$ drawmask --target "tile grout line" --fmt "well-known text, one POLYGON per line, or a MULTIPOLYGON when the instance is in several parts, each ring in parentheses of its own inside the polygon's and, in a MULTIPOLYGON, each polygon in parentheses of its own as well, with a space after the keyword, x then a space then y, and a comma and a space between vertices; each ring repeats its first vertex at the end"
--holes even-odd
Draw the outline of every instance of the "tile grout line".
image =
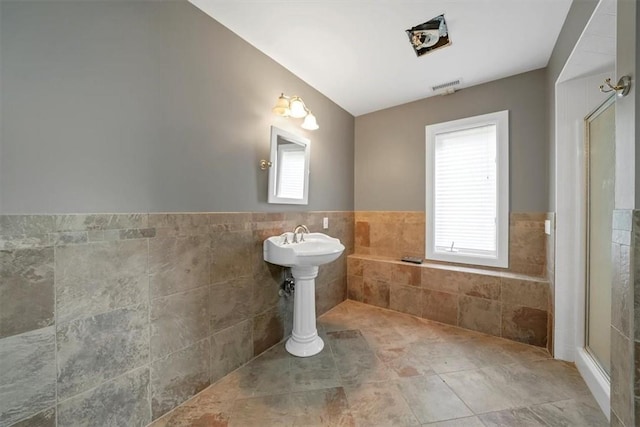
MULTIPOLYGON (((446 387, 457 397, 472 414, 480 419, 477 414, 455 391, 452 387, 450 387, 448 383, 442 378, 440 373, 435 374, 445 386, 446 387)), ((483 368, 478 368, 474 370, 479 370, 483 368)), ((471 371, 475 369, 469 369, 471 370, 466 370, 467 371, 471 371)), ((462 371, 457 371, 460 372, 465 372, 465 370, 462 371)), ((484 423, 480 420, 483 425, 484 423)))
MULTIPOLYGON (((528 406, 527 409, 538 419, 543 422, 543 424, 547 426, 548 427, 554 427, 554 426, 550 424, 541 416, 532 409, 536 406, 540 406, 544 404, 554 403, 557 402, 561 402, 559 401, 553 401, 555 402, 550 402, 528 406)), ((566 399, 569 400, 573 400, 571 399, 566 399)))
POLYGON ((210 287, 212 285, 208 284, 202 284, 194 287, 182 290, 179 290, 168 294, 150 298, 150 302, 157 299, 166 298, 174 296, 181 294, 185 294, 192 291, 196 290, 200 290, 206 287, 210 287))
MULTIPOLYGON (((213 353, 213 348, 215 343, 213 329, 211 325, 211 320, 213 316, 213 312, 211 310, 211 298, 213 282, 213 267, 214 263, 213 248, 215 238, 211 232, 212 222, 211 224, 212 219, 209 215, 207 218, 207 227, 209 231, 209 240, 207 249, 208 251, 208 261, 209 267, 207 272, 208 282, 208 299, 207 303, 209 311, 208 327, 209 335, 209 357, 208 364, 209 370, 208 370, 209 388, 213 383, 213 365, 212 361, 213 353)), ((207 389, 205 387, 201 392, 207 389)), ((195 396, 199 394, 198 392, 195 396)))
POLYGON ((83 395, 94 391, 100 387, 106 384, 112 383, 131 373, 135 371, 143 370, 149 368, 144 364, 137 367, 131 369, 125 372, 119 374, 87 389, 66 398, 59 403, 64 403, 83 395))
MULTIPOLYGON (((423 424, 405 395, 402 391, 398 386, 398 382, 401 380, 400 378, 392 381, 395 387, 395 390, 397 390, 405 403, 413 415, 416 420, 421 425, 423 424)), ((424 375, 421 375, 412 377, 410 378, 423 378, 426 376, 424 375)), ((435 421, 438 422, 440 421, 435 421)))
MULTIPOLYGON (((147 285, 148 289, 147 304, 147 318, 148 324, 147 328, 148 336, 148 370, 149 374, 148 395, 147 399, 149 414, 149 423, 153 422, 152 401, 151 370, 152 370, 151 338, 152 334, 151 329, 151 305, 152 301, 151 288, 150 254, 150 239, 147 239, 147 285)), ((149 217, 147 213, 147 226, 149 217)))
MULTIPOLYGON (((199 391, 203 391, 211 385, 213 365, 212 360, 213 353, 212 349, 213 345, 213 334, 212 321, 213 313, 211 304, 212 294, 212 277, 213 255, 212 247, 213 245, 213 237, 208 233, 205 247, 207 264, 207 273, 206 275, 208 284, 207 289, 207 293, 208 333, 206 338, 208 341, 206 350, 207 358, 206 362, 208 386, 199 391)), ((211 218, 207 216, 206 226, 209 231, 211 228, 211 218)), ((200 393, 198 391, 194 396, 200 393)))
POLYGON ((54 420, 54 425, 57 427, 58 425, 58 405, 59 401, 58 396, 58 357, 57 334, 58 321, 57 296, 56 252, 56 246, 53 246, 53 263, 54 289, 54 353, 55 375, 54 379, 55 381, 55 396, 54 411, 55 415, 54 420))
POLYGON ((67 325, 75 322, 82 321, 105 315, 110 314, 116 311, 132 309, 136 307, 140 307, 145 305, 147 301, 139 302, 122 306, 111 308, 105 311, 101 311, 94 314, 84 315, 80 317, 75 318, 61 322, 61 325, 67 325))

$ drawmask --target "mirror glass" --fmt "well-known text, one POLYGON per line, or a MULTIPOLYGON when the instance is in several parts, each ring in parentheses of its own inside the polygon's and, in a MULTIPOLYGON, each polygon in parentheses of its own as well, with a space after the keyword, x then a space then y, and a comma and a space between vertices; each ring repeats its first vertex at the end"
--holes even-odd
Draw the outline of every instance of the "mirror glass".
POLYGON ((271 165, 269 172, 269 187, 268 202, 278 204, 308 204, 309 169, 310 149, 310 140, 287 131, 271 126, 271 153, 270 157, 271 165))

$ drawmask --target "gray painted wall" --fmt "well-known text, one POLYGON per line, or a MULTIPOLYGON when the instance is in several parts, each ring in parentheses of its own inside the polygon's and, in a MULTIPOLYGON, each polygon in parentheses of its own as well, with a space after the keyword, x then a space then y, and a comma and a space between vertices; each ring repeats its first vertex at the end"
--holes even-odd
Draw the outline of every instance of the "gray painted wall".
MULTIPOLYGON (((635 63, 634 69, 629 71, 633 73, 633 80, 637 83, 634 85, 635 107, 635 141, 634 145, 635 153, 635 208, 640 210, 640 129, 637 128, 640 126, 640 98, 637 84, 638 80, 638 70, 640 70, 640 56, 638 53, 638 40, 640 37, 640 9, 637 2, 635 2, 636 11, 633 41, 634 41, 635 63)), ((617 49, 621 49, 620 45, 617 49)))
POLYGON ((561 72, 567 60, 593 12, 599 0, 574 0, 571 6, 560 33, 547 66, 547 90, 549 94, 548 100, 547 117, 548 121, 549 163, 547 167, 549 179, 549 211, 555 211, 555 177, 555 83, 561 72))
POLYGON ((640 209, 640 99, 638 88, 638 71, 640 67, 640 56, 638 52, 638 38, 640 34, 640 8, 636 0, 618 0, 617 37, 616 76, 630 75, 632 79, 632 86, 629 95, 616 101, 616 209, 640 209))
POLYGON ((625 97, 616 99, 616 162, 615 205, 616 209, 632 209, 640 207, 640 151, 637 144, 640 134, 637 130, 640 107, 640 99, 637 95, 637 62, 640 56, 637 52, 637 39, 640 28, 640 10, 636 1, 626 0, 619 0, 617 15, 616 78, 625 75, 632 76, 632 85, 630 93, 625 97))
POLYGON ((547 127, 546 110, 548 103, 545 87, 546 73, 541 69, 465 89, 448 96, 437 96, 357 117, 355 123, 355 210, 401 210, 422 211, 425 207, 425 125, 503 110, 510 110, 510 208, 512 212, 546 211, 548 195, 547 188, 547 127))
POLYGON ((1 106, 1 98, 3 93, 2 80, 3 69, 2 64, 2 8, 0 4, 0 213, 3 212, 2 191, 2 178, 1 174, 2 158, 2 134, 3 112, 1 106))
POLYGON ((0 36, 2 49, 1 104, 0 213, 216 211, 353 210, 354 117, 186 1, 150 2, 146 1, 42 2, 2 1, 1 6, 0 36), (310 204, 306 207, 266 204, 267 173, 258 170, 258 160, 268 157, 270 126, 275 125, 311 138, 310 204), (278 118, 270 110, 281 91, 302 96, 318 119, 321 128, 313 133, 299 128, 300 120, 278 118))

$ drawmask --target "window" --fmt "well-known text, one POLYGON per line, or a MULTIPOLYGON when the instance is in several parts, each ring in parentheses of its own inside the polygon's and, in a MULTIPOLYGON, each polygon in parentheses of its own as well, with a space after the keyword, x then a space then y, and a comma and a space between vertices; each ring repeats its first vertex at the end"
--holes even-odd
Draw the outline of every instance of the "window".
POLYGON ((508 163, 508 110, 480 116, 426 126, 426 190, 426 255, 427 259, 497 267, 508 267, 508 182, 509 178, 508 163))
POLYGON ((306 155, 305 148, 297 144, 293 143, 279 144, 278 145, 278 175, 279 179, 277 185, 277 193, 279 197, 297 199, 302 199, 304 195, 304 184, 306 155))

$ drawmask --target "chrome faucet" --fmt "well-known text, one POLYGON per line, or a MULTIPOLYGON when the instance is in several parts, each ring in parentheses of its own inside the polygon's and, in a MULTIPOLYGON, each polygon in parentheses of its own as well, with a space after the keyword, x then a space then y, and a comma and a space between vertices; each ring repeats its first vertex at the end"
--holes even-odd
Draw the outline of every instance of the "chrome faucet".
POLYGON ((308 227, 304 225, 297 225, 294 230, 293 233, 293 238, 292 243, 304 242, 304 236, 303 238, 304 233, 310 234, 308 227), (297 239, 297 235, 300 230, 300 240, 297 239))
POLYGON ((288 245, 289 243, 287 236, 287 235, 288 234, 284 233, 279 237, 284 237, 283 242, 282 240, 282 245, 288 245))

